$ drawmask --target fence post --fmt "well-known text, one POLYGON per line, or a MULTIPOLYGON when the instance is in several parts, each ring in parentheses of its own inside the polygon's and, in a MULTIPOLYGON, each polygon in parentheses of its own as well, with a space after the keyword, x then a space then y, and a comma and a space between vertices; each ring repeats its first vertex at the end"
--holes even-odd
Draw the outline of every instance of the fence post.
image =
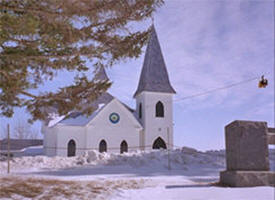
POLYGON ((7 148, 8 152, 7 153, 7 160, 8 164, 7 171, 8 175, 10 172, 10 126, 8 123, 7 128, 7 132, 8 130, 7 137, 7 141, 8 139, 7 144, 8 142, 7 146, 8 144, 7 148))

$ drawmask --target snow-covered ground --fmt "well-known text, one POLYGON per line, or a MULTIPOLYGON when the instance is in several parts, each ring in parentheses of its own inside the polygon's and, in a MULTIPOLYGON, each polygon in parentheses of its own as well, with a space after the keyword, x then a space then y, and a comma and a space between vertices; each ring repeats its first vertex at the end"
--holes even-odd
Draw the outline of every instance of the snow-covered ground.
POLYGON ((111 200, 120 200, 124 199, 131 200, 157 200, 161 199, 170 200, 274 200, 274 189, 270 187, 265 187, 243 188, 223 188, 207 186, 193 185, 170 185, 166 186, 149 187, 141 189, 137 189, 125 190, 111 200))
MULTIPOLYGON (((213 151, 201 152, 187 147, 179 149, 171 150, 169 153, 163 150, 147 152, 139 151, 131 153, 120 154, 108 153, 99 153, 95 151, 88 152, 83 156, 72 157, 68 158, 64 157, 26 156, 13 158, 11 162, 11 176, 6 174, 7 162, 5 161, 0 162, 0 180, 3 187, 7 189, 8 186, 15 184, 12 188, 17 188, 19 180, 30 183, 34 182, 41 183, 39 187, 42 192, 31 198, 34 199, 46 198, 50 193, 62 187, 67 180, 66 191, 75 191, 75 193, 64 195, 64 193, 60 193, 57 199, 76 199, 77 193, 79 196, 81 191, 88 195, 78 199, 91 199, 89 195, 94 199, 140 199, 144 200, 149 199, 179 199, 214 200, 218 199, 227 200, 274 200, 274 188, 270 187, 236 188, 230 188, 218 187, 213 183, 218 182, 219 176, 219 172, 225 169, 225 158, 224 151, 213 151), (47 183, 54 180, 56 189, 47 183), (93 185, 97 185, 96 190, 93 185)), ((0 198, 22 199, 24 194, 15 192, 11 197, 3 194, 0 189, 0 198)), ((271 166, 274 166, 274 156, 270 156, 271 166)))

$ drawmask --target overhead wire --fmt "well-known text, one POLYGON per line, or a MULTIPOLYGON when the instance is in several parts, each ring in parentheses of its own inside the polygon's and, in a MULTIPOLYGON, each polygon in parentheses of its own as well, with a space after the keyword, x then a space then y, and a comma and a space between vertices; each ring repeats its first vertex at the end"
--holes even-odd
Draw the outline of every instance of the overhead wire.
MULTIPOLYGON (((215 88, 210 90, 206 90, 206 91, 200 93, 192 94, 191 95, 180 98, 178 98, 174 100, 171 100, 176 103, 177 103, 185 100, 195 98, 197 97, 206 95, 217 92, 221 90, 224 90, 241 85, 246 83, 251 82, 255 80, 259 80, 260 78, 260 76, 256 76, 258 77, 255 77, 243 80, 238 82, 223 86, 224 87, 215 88)), ((167 103, 172 102, 170 101, 160 101, 163 103, 167 103)), ((154 104, 146 104, 146 107, 153 105, 156 105, 154 104)), ((269 74, 270 73, 266 73, 265 75, 269 74)))
POLYGON ((173 100, 176 102, 181 101, 188 99, 193 98, 200 96, 206 95, 210 93, 213 93, 220 90, 223 90, 237 86, 259 79, 259 77, 256 77, 248 79, 238 82, 222 87, 216 88, 211 90, 207 90, 207 91, 195 94, 181 98, 173 100))

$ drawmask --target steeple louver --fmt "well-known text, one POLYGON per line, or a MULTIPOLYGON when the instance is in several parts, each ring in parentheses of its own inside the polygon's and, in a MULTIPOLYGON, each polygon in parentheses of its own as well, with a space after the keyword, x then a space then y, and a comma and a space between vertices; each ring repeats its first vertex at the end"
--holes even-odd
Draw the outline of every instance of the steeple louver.
POLYGON ((167 70, 166 67, 163 57, 158 39, 154 25, 152 25, 151 29, 151 33, 146 51, 142 70, 141 75, 139 80, 139 84, 137 90, 134 95, 135 98, 138 94, 139 94, 144 91, 156 92, 169 93, 176 93, 170 83, 167 70))

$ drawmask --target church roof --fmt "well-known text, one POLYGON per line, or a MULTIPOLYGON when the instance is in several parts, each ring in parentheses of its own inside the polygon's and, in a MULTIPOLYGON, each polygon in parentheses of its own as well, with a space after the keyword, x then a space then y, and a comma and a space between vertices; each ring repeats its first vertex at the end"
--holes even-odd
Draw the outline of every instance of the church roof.
POLYGON ((107 93, 103 93, 98 99, 94 101, 91 105, 94 109, 94 112, 90 114, 92 115, 87 116, 83 114, 81 113, 83 112, 74 112, 65 117, 64 119, 59 122, 59 124, 68 125, 79 126, 83 126, 87 124, 89 122, 101 111, 104 106, 111 102, 114 98, 113 96, 106 92, 107 93))
MULTIPOLYGON (((83 102, 82 105, 82 109, 84 109, 88 107, 88 106, 92 106, 94 108, 94 112, 89 116, 83 115, 81 111, 80 110, 76 110, 72 112, 66 116, 58 116, 57 112, 57 108, 53 107, 49 109, 48 113, 52 115, 46 120, 46 124, 50 127, 58 123, 63 123, 73 125, 80 125, 85 124, 93 118, 101 108, 102 107, 112 101, 114 98, 113 96, 106 92, 102 94, 97 98, 97 99, 88 105, 88 104, 83 102), (81 120, 78 119, 82 118, 81 119, 81 120)), ((96 71, 94 79, 97 81, 108 81, 109 79, 104 68, 102 67, 96 71)))
MULTIPOLYGON (((48 124, 49 127, 51 127, 57 124, 73 126, 84 126, 90 122, 102 109, 114 99, 114 97, 110 94, 106 92, 99 96, 97 100, 94 101, 91 105, 94 109, 94 111, 88 116, 83 114, 82 112, 78 111, 73 112, 66 116, 60 117, 62 118, 58 117, 56 119, 52 119, 48 124)), ((122 105, 133 114, 134 110, 129 107, 125 104, 121 102, 122 105)))
MULTIPOLYGON (((49 127, 55 126, 55 125, 59 124, 63 125, 76 126, 84 126, 92 120, 105 106, 111 102, 114 98, 112 95, 107 92, 101 94, 97 99, 88 105, 88 104, 83 103, 83 109, 88 106, 93 106, 94 110, 89 116, 85 115, 80 111, 82 110, 76 110, 65 116, 58 116, 57 112, 57 108, 54 108, 54 107, 50 110, 49 111, 50 115, 48 120, 45 121, 45 124, 49 127)), ((95 75, 94 79, 97 81, 102 81, 109 80, 104 68, 99 68, 95 75)), ((123 106, 133 114, 135 110, 132 109, 125 104, 121 102, 120 102, 123 106)))
POLYGON ((158 92, 169 93, 176 93, 170 83, 167 70, 166 67, 158 39, 154 25, 152 25, 151 29, 151 33, 145 55, 145 57, 143 65, 138 87, 136 93, 135 91, 134 97, 135 97, 140 93, 144 91, 158 92))
MULTIPOLYGON (((103 93, 98 99, 92 103, 92 105, 95 109, 93 113, 90 114, 92 115, 87 116, 83 114, 80 112, 74 112, 62 119, 57 123, 56 124, 66 125, 73 126, 84 126, 88 124, 97 114, 101 112, 102 109, 114 99, 114 97, 108 93, 103 93)), ((121 102, 120 102, 124 107, 132 113, 135 111, 129 107, 125 104, 121 102)))

